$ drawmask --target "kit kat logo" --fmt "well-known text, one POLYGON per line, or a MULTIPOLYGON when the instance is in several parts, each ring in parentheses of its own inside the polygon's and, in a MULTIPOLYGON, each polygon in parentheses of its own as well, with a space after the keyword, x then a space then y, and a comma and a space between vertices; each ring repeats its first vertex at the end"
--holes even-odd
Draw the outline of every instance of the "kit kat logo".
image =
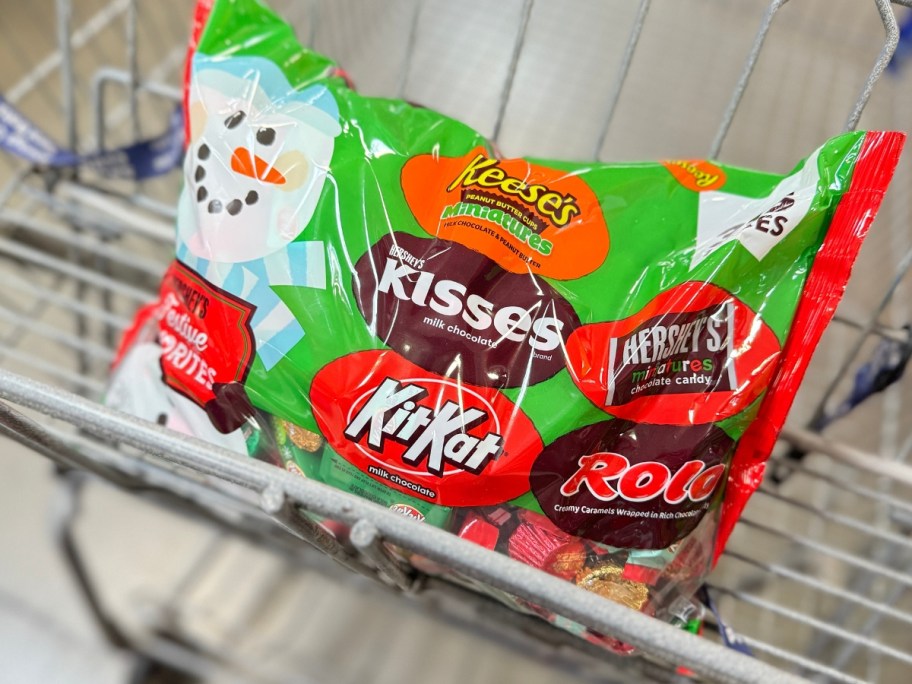
POLYGON ((424 521, 425 517, 419 510, 409 505, 401 503, 390 505, 389 510, 409 518, 419 521, 419 522, 424 521))
POLYGON ((495 390, 470 385, 426 371, 391 351, 364 351, 340 358, 321 369, 313 381, 310 397, 316 421, 336 452, 361 470, 390 487, 428 501, 444 505, 489 505, 513 498, 528 490, 527 472, 543 445, 532 423, 515 404, 495 390))
MULTIPOLYGON (((394 440, 407 448, 401 456, 403 463, 414 466, 424 465, 429 473, 442 477, 446 464, 478 475, 489 462, 503 451, 503 436, 493 431, 488 431, 483 436, 472 434, 469 429, 480 424, 486 425, 492 422, 493 408, 488 405, 483 408, 471 407, 465 409, 457 402, 448 400, 440 407, 418 405, 419 401, 428 398, 427 379, 420 383, 402 383, 387 377, 370 395, 360 408, 351 407, 344 436, 357 443, 364 438, 365 446, 377 453, 382 453, 385 439, 394 440)), ((494 419, 495 429, 501 428, 494 419)))

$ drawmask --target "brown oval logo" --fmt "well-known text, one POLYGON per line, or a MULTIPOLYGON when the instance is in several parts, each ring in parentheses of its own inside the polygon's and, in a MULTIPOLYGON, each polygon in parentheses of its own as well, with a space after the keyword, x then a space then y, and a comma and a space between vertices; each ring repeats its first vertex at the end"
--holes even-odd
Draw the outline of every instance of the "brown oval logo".
POLYGON ((653 425, 614 419, 579 428, 555 440, 539 455, 530 473, 531 488, 544 513, 561 529, 568 533, 622 548, 655 549, 664 548, 689 534, 718 499, 734 444, 730 436, 714 425, 688 426, 653 425))
POLYGON ((532 274, 521 275, 508 272, 492 260, 456 243, 438 239, 425 239, 397 232, 385 236, 357 261, 352 285, 362 314, 374 333, 392 348, 421 367, 447 377, 459 377, 463 382, 486 387, 508 388, 537 383, 552 377, 565 366, 564 342, 581 323, 571 305, 547 283, 532 274))

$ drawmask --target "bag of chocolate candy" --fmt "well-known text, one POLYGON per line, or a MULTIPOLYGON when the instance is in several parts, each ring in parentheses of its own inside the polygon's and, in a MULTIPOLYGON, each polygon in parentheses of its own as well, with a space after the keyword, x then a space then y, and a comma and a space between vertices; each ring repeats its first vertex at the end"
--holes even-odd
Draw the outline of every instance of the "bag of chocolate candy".
MULTIPOLYGON (((656 617, 685 624, 693 611, 689 600, 713 565, 763 470, 816 343, 840 299, 856 254, 886 190, 905 137, 897 132, 852 132, 830 139, 783 176, 692 158, 625 164, 500 158, 491 142, 464 124, 426 108, 359 95, 332 61, 300 45, 289 26, 257 0, 204 0, 198 6, 185 86, 186 152, 177 220, 176 257, 163 277, 159 301, 141 311, 121 347, 108 398, 110 404, 378 503, 656 617)), ((622 651, 623 646, 547 613, 517 596, 502 599, 622 651)))

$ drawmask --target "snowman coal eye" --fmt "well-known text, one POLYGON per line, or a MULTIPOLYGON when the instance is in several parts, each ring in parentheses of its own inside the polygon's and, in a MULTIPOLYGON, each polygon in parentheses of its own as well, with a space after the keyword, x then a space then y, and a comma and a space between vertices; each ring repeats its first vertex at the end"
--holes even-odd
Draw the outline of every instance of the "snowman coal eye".
POLYGON ((260 128, 256 134, 256 141, 263 145, 270 145, 274 143, 277 134, 273 128, 260 128))
POLYGON ((234 129, 243 122, 246 117, 246 113, 243 111, 237 111, 226 119, 223 124, 229 129, 234 129))

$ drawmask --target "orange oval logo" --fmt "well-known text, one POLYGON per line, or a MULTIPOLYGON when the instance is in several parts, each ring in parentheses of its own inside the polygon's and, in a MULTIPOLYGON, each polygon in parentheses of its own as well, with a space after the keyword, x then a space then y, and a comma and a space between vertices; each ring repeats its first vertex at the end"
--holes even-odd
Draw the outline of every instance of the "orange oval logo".
POLYGON ((571 173, 536 165, 522 159, 502 160, 489 157, 481 147, 459 158, 420 155, 412 158, 404 165, 401 180, 406 199, 417 221, 429 235, 458 242, 491 258, 506 270, 515 273, 535 273, 562 280, 578 278, 597 269, 607 256, 609 244, 608 230, 597 198, 585 182, 571 173))
POLYGON ((705 160, 666 160, 661 162, 681 185, 695 192, 700 192, 720 189, 725 183, 726 179, 725 172, 719 167, 705 160))

